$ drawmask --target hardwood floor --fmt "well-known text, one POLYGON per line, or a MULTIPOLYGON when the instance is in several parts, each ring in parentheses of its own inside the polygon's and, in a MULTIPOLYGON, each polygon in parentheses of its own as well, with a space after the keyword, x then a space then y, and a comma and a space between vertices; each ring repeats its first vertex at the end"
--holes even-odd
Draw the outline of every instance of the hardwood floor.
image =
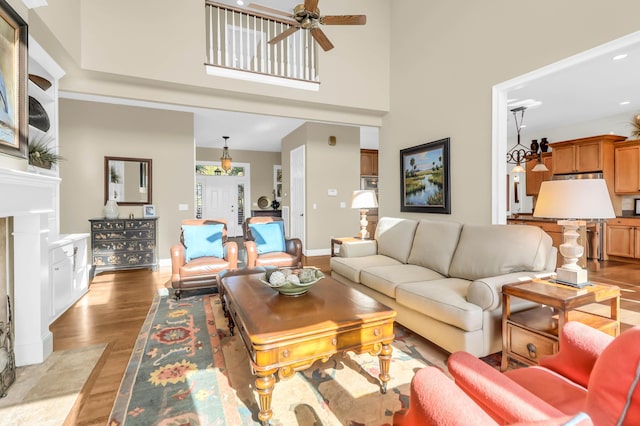
MULTIPOLYGON (((84 388, 65 425, 105 425, 109 415, 138 333, 145 319, 156 290, 165 287, 170 278, 170 268, 166 267, 154 272, 147 270, 138 270, 113 273, 104 273, 95 277, 91 284, 89 293, 50 326, 54 339, 54 350, 59 351, 99 343, 107 343, 107 347, 99 364, 84 388)), ((640 265, 615 262, 603 262, 599 271, 590 271, 590 277, 606 283, 616 284, 623 289, 621 308, 640 313, 640 265)), ((329 273, 329 256, 305 258, 304 264, 319 267, 324 273, 329 273)))

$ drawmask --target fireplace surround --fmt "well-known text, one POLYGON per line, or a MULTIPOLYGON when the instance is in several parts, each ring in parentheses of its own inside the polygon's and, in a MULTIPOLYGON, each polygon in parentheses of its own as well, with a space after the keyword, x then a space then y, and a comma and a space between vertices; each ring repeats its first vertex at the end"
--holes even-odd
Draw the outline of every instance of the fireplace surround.
POLYGON ((12 300, 15 338, 14 339, 15 361, 17 366, 41 363, 50 355, 53 349, 53 337, 49 329, 49 305, 52 295, 49 274, 49 240, 57 238, 57 207, 60 179, 56 177, 41 175, 9 169, 0 169, 0 218, 12 218, 6 222, 12 225, 7 229, 10 234, 6 239, 9 243, 3 253, 2 263, 6 265, 3 280, 9 288, 9 295, 13 294, 12 300), (7 257, 12 258, 13 262, 7 261, 7 257))

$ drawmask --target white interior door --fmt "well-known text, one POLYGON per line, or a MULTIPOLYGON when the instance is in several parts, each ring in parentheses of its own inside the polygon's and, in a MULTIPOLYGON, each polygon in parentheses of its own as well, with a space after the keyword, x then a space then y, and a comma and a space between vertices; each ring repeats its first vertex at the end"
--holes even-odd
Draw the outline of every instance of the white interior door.
POLYGON ((299 238, 302 242, 303 250, 305 246, 305 220, 304 216, 305 212, 305 147, 301 146, 291 151, 290 156, 290 202, 291 206, 290 213, 290 238, 299 238))
POLYGON ((230 237, 242 236, 242 230, 241 226, 244 219, 243 193, 244 183, 237 178, 225 176, 197 176, 197 183, 201 185, 202 191, 202 219, 225 219, 227 223, 227 232, 230 237))

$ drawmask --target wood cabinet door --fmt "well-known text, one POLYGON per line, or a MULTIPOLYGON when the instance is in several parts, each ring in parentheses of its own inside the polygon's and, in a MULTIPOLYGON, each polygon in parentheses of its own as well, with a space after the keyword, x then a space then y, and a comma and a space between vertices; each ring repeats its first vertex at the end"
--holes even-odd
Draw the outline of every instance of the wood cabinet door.
POLYGON ((566 145, 559 147, 553 147, 552 153, 553 163, 553 174, 561 174, 574 173, 575 171, 574 145, 566 145))
POLYGON ((532 169, 538 164, 536 160, 530 161, 526 163, 526 195, 531 196, 538 196, 541 184, 544 181, 551 180, 553 172, 552 165, 552 157, 549 152, 542 157, 542 163, 547 167, 548 171, 544 172, 533 172, 532 169))
POLYGON ((607 254, 611 256, 634 257, 635 253, 635 228, 627 225, 613 225, 609 224, 607 227, 607 254))
POLYGON ((375 150, 361 150, 360 163, 360 175, 378 175, 378 152, 375 150))
POLYGON ((631 146, 629 147, 619 147, 615 148, 614 162, 615 161, 614 185, 616 193, 636 193, 640 192, 640 146, 631 146))
POLYGON ((595 142, 591 142, 576 144, 575 147, 575 161, 576 171, 581 173, 584 172, 597 172, 603 170, 602 142, 597 141, 595 142))

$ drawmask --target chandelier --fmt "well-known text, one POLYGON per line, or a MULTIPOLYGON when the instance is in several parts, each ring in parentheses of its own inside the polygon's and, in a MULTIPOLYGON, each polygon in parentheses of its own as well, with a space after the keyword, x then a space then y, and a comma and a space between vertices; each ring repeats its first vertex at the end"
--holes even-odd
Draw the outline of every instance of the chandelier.
POLYGON ((524 113, 527 108, 528 107, 522 106, 511 110, 514 118, 517 134, 517 143, 512 148, 508 150, 506 155, 508 164, 514 165, 510 173, 523 173, 526 171, 522 165, 522 164, 532 160, 537 159, 538 164, 531 171, 540 172, 548 171, 547 167, 542 162, 542 157, 541 152, 538 152, 538 143, 535 141, 532 142, 531 150, 527 149, 521 142, 520 135, 521 129, 523 126, 523 121, 524 113))
POLYGON ((225 142, 222 155, 220 159, 221 163, 221 167, 227 174, 231 169, 231 163, 232 159, 230 155, 228 150, 227 141, 230 138, 227 136, 223 136, 223 138, 225 142))

